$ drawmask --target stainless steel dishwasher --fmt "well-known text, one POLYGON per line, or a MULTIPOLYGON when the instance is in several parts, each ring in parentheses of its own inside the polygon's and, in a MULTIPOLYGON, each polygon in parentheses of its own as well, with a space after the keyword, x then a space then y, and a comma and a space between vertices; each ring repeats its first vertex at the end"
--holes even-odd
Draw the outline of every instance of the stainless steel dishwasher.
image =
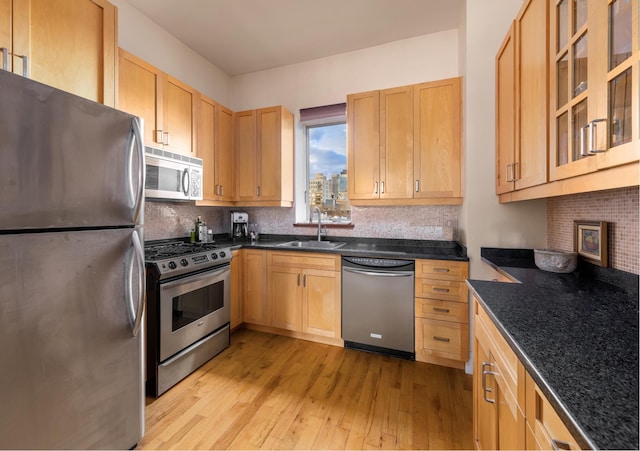
POLYGON ((354 257, 342 257, 342 337, 346 347, 408 359, 415 360, 414 317, 414 293, 415 265, 414 261, 393 259, 354 257))

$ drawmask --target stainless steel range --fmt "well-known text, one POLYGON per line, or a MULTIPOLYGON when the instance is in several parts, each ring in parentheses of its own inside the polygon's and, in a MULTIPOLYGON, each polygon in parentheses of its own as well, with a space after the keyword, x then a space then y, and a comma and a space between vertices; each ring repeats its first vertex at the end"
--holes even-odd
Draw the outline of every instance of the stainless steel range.
POLYGON ((159 396, 196 369, 229 346, 230 292, 230 264, 232 256, 230 248, 212 243, 187 243, 180 241, 148 242, 145 246, 147 301, 147 393, 152 396, 159 396))

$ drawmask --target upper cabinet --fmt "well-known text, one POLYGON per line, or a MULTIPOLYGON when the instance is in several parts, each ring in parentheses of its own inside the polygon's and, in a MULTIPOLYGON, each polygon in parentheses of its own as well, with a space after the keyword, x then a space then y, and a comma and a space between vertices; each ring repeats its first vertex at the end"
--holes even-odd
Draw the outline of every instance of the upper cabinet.
POLYGON ((197 205, 230 205, 235 199, 235 163, 233 149, 233 112, 205 96, 199 95, 197 138, 198 157, 202 159, 204 176, 203 185, 203 201, 197 201, 197 205))
POLYGON ((116 96, 117 12, 115 7, 105 0, 0 0, 0 49, 3 69, 31 78, 35 80, 109 106, 115 106, 116 96))
POLYGON ((551 11, 551 57, 550 64, 552 76, 552 136, 550 176, 553 181, 603 169, 638 160, 638 4, 637 0, 560 0, 551 11))
POLYGON ((196 119, 197 93, 193 88, 166 74, 139 58, 119 48, 119 67, 118 108, 125 111, 143 118, 145 130, 145 145, 191 156, 196 156, 195 138, 196 134, 196 119))
POLYGON ((281 106, 265 108, 234 113, 234 126, 236 158, 237 196, 238 205, 247 206, 293 206, 293 115, 281 106))
POLYGON ((352 205, 408 205, 431 204, 458 204, 462 202, 461 191, 461 113, 460 78, 348 95, 347 99, 348 119, 348 194, 352 205))
POLYGON ((496 190, 501 202, 547 197, 638 185, 640 149, 639 116, 639 67, 638 0, 528 0, 524 4, 496 57, 496 110, 496 190), (548 79, 548 89, 541 84, 548 79), (547 102, 546 112, 541 108, 547 102))
POLYGON ((547 47, 548 0, 527 0, 505 38, 496 58, 496 193, 500 194, 542 184, 547 182, 547 144, 548 140, 547 127, 548 92, 547 47))

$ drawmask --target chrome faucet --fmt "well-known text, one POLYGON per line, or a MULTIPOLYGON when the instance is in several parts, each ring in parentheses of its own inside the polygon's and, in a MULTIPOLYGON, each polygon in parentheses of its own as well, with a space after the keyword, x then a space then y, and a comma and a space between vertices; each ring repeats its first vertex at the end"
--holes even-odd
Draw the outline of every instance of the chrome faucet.
POLYGON ((318 215, 318 228, 317 241, 321 241, 321 211, 319 207, 318 206, 314 206, 312 211, 312 215, 313 215, 313 211, 317 211, 318 215))

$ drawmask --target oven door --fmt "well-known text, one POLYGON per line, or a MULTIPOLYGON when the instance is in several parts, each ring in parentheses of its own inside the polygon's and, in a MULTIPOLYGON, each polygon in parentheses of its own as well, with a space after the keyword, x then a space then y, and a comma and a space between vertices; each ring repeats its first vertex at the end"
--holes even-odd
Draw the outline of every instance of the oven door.
POLYGON ((215 269, 169 282, 160 285, 160 361, 163 361, 228 323, 230 319, 230 266, 226 265, 215 269))

